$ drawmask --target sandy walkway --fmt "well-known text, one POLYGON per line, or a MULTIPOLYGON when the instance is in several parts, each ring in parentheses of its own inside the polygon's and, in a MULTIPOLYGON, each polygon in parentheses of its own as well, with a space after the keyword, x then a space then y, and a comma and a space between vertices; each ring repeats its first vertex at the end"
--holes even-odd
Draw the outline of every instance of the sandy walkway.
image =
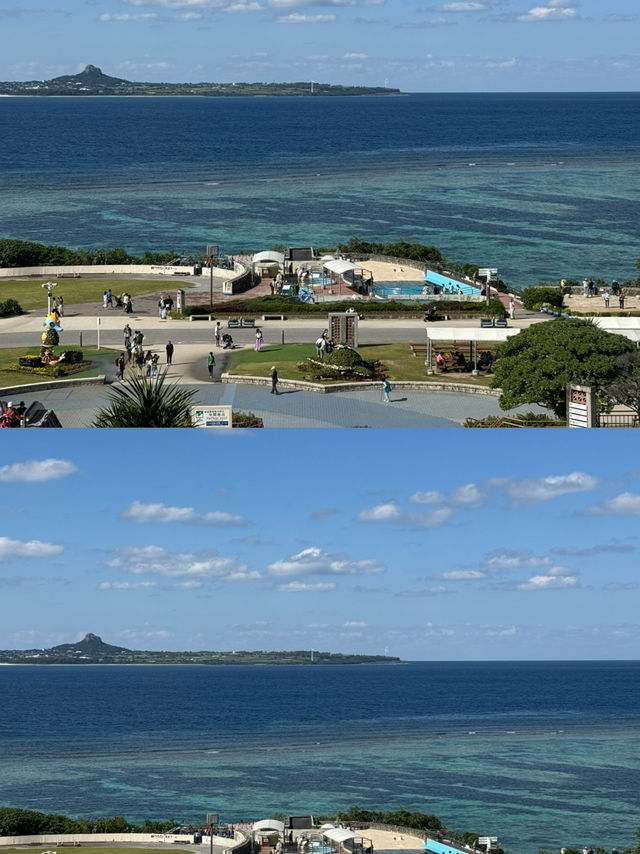
POLYGON ((420 284, 424 284, 424 271, 418 267, 412 267, 405 265, 394 265, 390 263, 374 261, 367 261, 362 263, 363 268, 370 271, 373 275, 375 282, 400 281, 414 281, 420 284))
POLYGON ((361 831, 362 836, 372 840, 374 847, 374 851, 381 850, 420 850, 424 848, 424 838, 421 836, 411 836, 404 834, 399 834, 388 831, 369 829, 361 831))

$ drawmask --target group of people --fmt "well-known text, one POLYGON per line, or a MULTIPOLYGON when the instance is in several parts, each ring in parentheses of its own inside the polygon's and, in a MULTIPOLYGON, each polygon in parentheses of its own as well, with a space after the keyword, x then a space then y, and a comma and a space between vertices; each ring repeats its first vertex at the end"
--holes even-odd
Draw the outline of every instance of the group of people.
MULTIPOLYGON (((132 363, 136 366, 141 374, 146 370, 146 377, 158 377, 160 356, 148 349, 145 351, 143 344, 145 336, 141 330, 132 330, 131 326, 127 323, 123 329, 124 349, 115 360, 117 371, 117 378, 123 380, 126 365, 132 363)), ((175 347, 170 339, 165 347, 167 365, 171 365, 175 347)))
POLYGON ((115 308, 123 308, 124 313, 133 313, 133 305, 131 295, 125 292, 122 295, 114 295, 111 288, 103 292, 103 309, 114 309, 114 296, 115 296, 115 308))
MULTIPOLYGON (((436 369, 440 372, 444 372, 451 368, 458 371, 464 371, 473 366, 473 362, 469 362, 464 354, 455 348, 452 352, 446 354, 442 351, 438 351, 436 358, 436 369)), ((494 361, 494 355, 489 351, 482 351, 476 363, 476 369, 490 372, 494 361)))
POLYGON ((64 299, 61 295, 59 296, 53 296, 51 302, 51 313, 57 314, 56 322, 59 322, 59 319, 64 316, 64 299))
POLYGON ((172 310, 173 306, 173 299, 169 296, 163 296, 161 295, 158 302, 158 314, 161 319, 166 320, 168 316, 172 310))
MULTIPOLYGON (((610 291, 606 287, 602 294, 605 308, 609 309, 610 305, 611 296, 618 298, 619 309, 625 309, 625 296, 621 286, 617 279, 612 279, 610 291)), ((595 297, 598 293, 598 288, 595 282, 591 278, 586 278, 582 280, 583 297, 588 298, 595 297)))

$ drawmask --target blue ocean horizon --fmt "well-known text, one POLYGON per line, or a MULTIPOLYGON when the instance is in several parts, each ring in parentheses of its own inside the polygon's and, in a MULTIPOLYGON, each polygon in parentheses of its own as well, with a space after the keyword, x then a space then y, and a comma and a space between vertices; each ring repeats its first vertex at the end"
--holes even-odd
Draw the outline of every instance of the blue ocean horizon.
POLYGON ((268 817, 275 812, 326 814, 355 805, 372 809, 410 808, 437 815, 451 828, 499 836, 502 846, 514 854, 585 845, 622 848, 632 845, 637 824, 637 790, 640 771, 638 689, 639 661, 546 662, 408 662, 402 665, 332 666, 0 666, 0 688, 4 706, 0 718, 0 804, 75 815, 124 815, 131 820, 170 818, 180 821, 203 821, 206 812, 217 811, 225 822, 268 817))
POLYGON ((0 154, 0 236, 81 247, 123 246, 133 253, 157 249, 196 254, 212 242, 231 254, 286 245, 330 246, 354 237, 375 241, 407 240, 436 245, 452 260, 499 268, 504 280, 518 287, 565 278, 635 278, 640 216, 640 93, 499 93, 491 94, 409 94, 401 96, 262 98, 0 98, 3 145, 0 154))

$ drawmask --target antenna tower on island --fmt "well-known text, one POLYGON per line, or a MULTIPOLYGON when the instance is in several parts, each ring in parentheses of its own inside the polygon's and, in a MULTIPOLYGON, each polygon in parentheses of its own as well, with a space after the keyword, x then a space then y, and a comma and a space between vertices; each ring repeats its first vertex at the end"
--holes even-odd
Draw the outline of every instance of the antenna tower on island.
POLYGON ((312 79, 311 84, 311 93, 313 96, 314 92, 314 82, 312 79))
POLYGON ((314 651, 312 648, 310 652, 310 657, 311 663, 314 663, 314 651))

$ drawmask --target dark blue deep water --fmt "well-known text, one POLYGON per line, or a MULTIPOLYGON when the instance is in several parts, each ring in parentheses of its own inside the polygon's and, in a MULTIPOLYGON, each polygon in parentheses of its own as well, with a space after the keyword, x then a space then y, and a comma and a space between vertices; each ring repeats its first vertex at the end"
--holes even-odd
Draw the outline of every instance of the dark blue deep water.
POLYGON ((202 821, 206 812, 217 811, 227 820, 269 817, 274 811, 322 813, 356 804, 372 808, 410 807, 438 814, 449 826, 499 836, 503 845, 517 854, 560 845, 630 846, 637 825, 640 784, 640 662, 414 663, 400 666, 286 667, 0 667, 0 803, 77 815, 123 814, 132 819, 155 818, 202 821))
POLYGON ((520 286, 546 279, 634 276, 640 225, 640 94, 562 94, 444 94, 351 98, 0 98, 0 236, 79 246, 124 246, 131 251, 168 249, 200 253, 208 243, 218 243, 226 253, 269 248, 275 244, 324 246, 355 236, 373 240, 411 240, 438 245, 450 258, 498 267, 505 279, 520 286))

